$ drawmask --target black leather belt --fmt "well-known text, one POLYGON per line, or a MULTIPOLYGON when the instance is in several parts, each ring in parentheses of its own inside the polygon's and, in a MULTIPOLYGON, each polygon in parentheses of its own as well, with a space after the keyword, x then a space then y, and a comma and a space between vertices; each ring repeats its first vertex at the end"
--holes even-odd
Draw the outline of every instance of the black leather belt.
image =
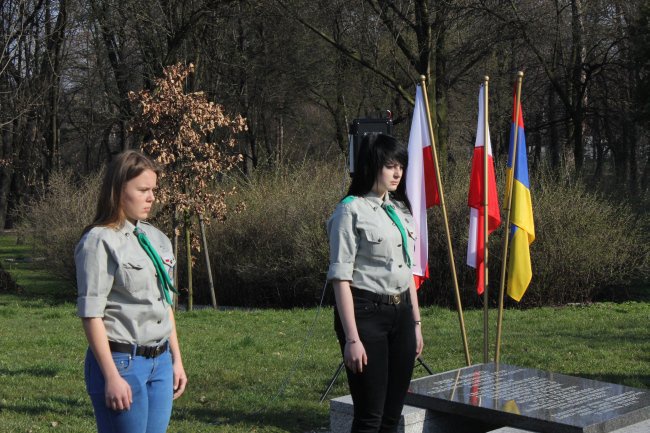
POLYGON ((143 356, 147 358, 155 358, 167 351, 169 345, 167 341, 159 346, 148 346, 133 345, 124 343, 109 341, 109 346, 112 352, 115 352, 133 354, 134 352, 134 346, 135 346, 135 356, 143 356))
POLYGON ((351 292, 354 297, 359 297, 370 300, 376 303, 381 303, 391 305, 397 305, 402 303, 406 305, 411 305, 411 301, 408 289, 400 294, 392 295, 383 294, 379 294, 365 290, 359 289, 355 287, 351 287, 351 292))

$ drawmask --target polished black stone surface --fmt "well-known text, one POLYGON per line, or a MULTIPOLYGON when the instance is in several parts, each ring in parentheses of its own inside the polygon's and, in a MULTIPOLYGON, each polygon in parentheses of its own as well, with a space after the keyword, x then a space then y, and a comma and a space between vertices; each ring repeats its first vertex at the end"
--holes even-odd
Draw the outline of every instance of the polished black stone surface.
POLYGON ((650 418, 650 391, 538 370, 501 364, 490 363, 477 365, 413 380, 407 397, 406 404, 477 419, 492 424, 516 427, 539 432, 557 432, 606 433, 650 418))

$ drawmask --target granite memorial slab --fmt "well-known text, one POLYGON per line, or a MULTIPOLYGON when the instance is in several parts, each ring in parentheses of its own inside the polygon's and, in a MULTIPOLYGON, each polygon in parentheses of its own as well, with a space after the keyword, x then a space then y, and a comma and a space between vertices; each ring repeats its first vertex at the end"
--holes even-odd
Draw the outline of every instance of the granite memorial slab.
POLYGON ((551 433, 606 433, 650 419, 650 391, 646 390, 538 370, 501 364, 488 363, 476 365, 413 380, 405 404, 467 417, 496 425, 516 427, 536 432, 551 433))

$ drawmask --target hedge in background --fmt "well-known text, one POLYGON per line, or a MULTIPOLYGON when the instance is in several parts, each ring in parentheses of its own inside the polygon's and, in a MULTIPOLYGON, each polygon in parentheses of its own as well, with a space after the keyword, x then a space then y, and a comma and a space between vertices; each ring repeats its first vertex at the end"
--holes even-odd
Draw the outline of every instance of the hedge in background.
POLYGON ((252 179, 237 186, 238 193, 235 199, 245 202, 246 210, 236 215, 230 215, 224 224, 210 225, 208 234, 218 299, 219 303, 228 305, 270 306, 289 307, 299 305, 315 305, 319 300, 328 266, 328 246, 325 228, 325 222, 347 190, 348 175, 341 164, 338 168, 333 164, 305 164, 295 167, 284 167, 272 172, 258 172, 252 179))
POLYGON ((35 252, 45 259, 46 266, 52 273, 73 283, 70 290, 70 296, 77 292, 73 289, 75 280, 74 249, 81 236, 83 228, 91 223, 96 211, 98 193, 103 173, 98 173, 84 178, 76 182, 71 171, 53 172, 47 191, 41 199, 24 205, 18 209, 16 216, 19 221, 18 231, 21 239, 28 242, 34 242, 35 252))
MULTIPOLYGON (((613 288, 617 290, 636 282, 650 280, 650 253, 648 228, 650 220, 648 213, 637 215, 625 203, 614 203, 589 190, 581 183, 558 181, 543 173, 535 173, 531 185, 536 238, 530 249, 533 274, 531 284, 519 305, 526 306, 555 305, 590 301, 603 290, 613 288)), ((444 184, 457 271, 464 305, 479 306, 482 302, 475 290, 475 272, 466 265, 469 211, 466 205, 469 180, 469 167, 454 170, 444 184)), ((429 213, 430 249, 430 266, 436 276, 423 285, 424 302, 451 306, 455 305, 452 294, 453 287, 448 263, 446 242, 441 212, 437 210, 429 213)), ((502 209, 502 224, 490 238, 489 261, 489 292, 492 305, 496 305, 498 296, 505 220, 502 209)), ((504 175, 500 172, 498 193, 502 196, 504 175)), ((506 300, 513 306, 518 303, 506 300)))
MULTIPOLYGON (((320 299, 327 267, 328 256, 325 222, 347 189, 347 180, 341 173, 343 166, 306 164, 297 168, 262 174, 247 184, 240 185, 238 198, 247 203, 247 211, 211 228, 210 237, 220 303, 228 305, 273 306, 313 305, 320 299)), ((602 288, 626 285, 638 280, 647 280, 650 260, 647 229, 648 215, 635 215, 627 205, 610 203, 581 184, 557 182, 549 176, 538 176, 533 185, 533 194, 537 239, 532 246, 533 280, 521 306, 550 305, 590 301, 602 288)), ((464 305, 479 306, 480 300, 475 292, 475 273, 465 265, 468 225, 467 191, 469 167, 456 167, 444 182, 457 271, 464 305)), ((433 209, 429 214, 431 280, 424 284, 421 296, 424 303, 454 306, 452 285, 446 241, 440 209, 433 209)), ((505 220, 490 242, 490 264, 491 303, 496 304, 505 220)))
MULTIPOLYGON (((325 224, 337 203, 346 193, 348 178, 343 164, 306 162, 297 167, 281 167, 271 171, 259 171, 250 179, 236 181, 239 193, 233 200, 246 202, 246 211, 231 215, 223 224, 212 224, 207 232, 218 303, 222 305, 277 307, 311 306, 320 300, 328 264, 328 249, 325 224)), ((531 249, 533 280, 521 303, 525 306, 552 305, 590 301, 604 288, 625 286, 631 283, 650 280, 649 214, 636 214, 626 205, 605 200, 579 183, 563 183, 546 176, 535 176, 533 180, 532 193, 537 238, 531 249)), ((92 177, 75 186, 65 174, 54 175, 48 194, 42 200, 27 207, 21 213, 25 230, 32 232, 46 259, 51 269, 74 280, 72 253, 82 228, 93 218, 98 177, 92 177)), ((452 166, 444 184, 457 270, 464 306, 478 306, 480 301, 475 292, 474 272, 465 265, 468 224, 467 192, 469 167, 452 166)), ((446 242, 440 209, 430 210, 430 270, 432 278, 423 285, 421 297, 425 304, 454 305, 446 242)), ((491 302, 495 303, 498 290, 503 228, 503 224, 490 239, 490 268, 491 302)), ((202 258, 196 261, 196 302, 208 304, 207 279, 202 258)))

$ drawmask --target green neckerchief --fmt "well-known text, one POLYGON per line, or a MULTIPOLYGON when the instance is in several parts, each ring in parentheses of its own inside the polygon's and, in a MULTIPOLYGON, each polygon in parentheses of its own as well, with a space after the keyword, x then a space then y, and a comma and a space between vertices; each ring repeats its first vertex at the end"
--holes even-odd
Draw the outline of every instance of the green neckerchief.
POLYGON ((402 248, 406 263, 410 269, 411 265, 411 259, 408 250, 407 239, 407 235, 405 230, 393 205, 389 204, 385 204, 382 206, 389 217, 395 224, 400 232, 402 239, 402 248))
POLYGON ((151 244, 144 231, 136 227, 135 227, 133 232, 142 247, 152 261, 156 270, 156 274, 163 294, 167 303, 172 305, 173 301, 169 291, 179 294, 179 292, 174 288, 170 278, 166 270, 162 260, 159 255, 151 244))

